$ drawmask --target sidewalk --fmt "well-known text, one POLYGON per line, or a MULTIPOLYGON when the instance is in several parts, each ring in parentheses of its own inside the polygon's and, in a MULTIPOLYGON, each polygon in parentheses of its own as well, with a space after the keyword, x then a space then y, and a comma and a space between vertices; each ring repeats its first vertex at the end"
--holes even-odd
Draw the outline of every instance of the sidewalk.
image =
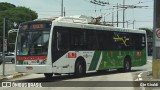
POLYGON ((26 73, 12 73, 14 74, 10 74, 3 76, 4 75, 0 75, 0 81, 5 80, 16 78, 27 75, 26 73))
POLYGON ((5 70, 4 68, 5 72, 4 71, 5 75, 4 77, 3 74, 3 64, 0 65, 0 81, 14 78, 26 75, 27 74, 21 73, 19 73, 15 71, 15 64, 13 64, 9 62, 8 62, 6 63, 5 64, 5 70))
MULTIPOLYGON (((147 81, 152 82, 153 81, 158 83, 159 85, 160 83, 159 84, 160 80, 160 79, 154 79, 152 76, 152 71, 150 71, 142 73, 141 78, 143 79, 140 81, 147 81)), ((141 90, 160 90, 160 85, 157 86, 159 87, 141 87, 140 86, 141 90)))

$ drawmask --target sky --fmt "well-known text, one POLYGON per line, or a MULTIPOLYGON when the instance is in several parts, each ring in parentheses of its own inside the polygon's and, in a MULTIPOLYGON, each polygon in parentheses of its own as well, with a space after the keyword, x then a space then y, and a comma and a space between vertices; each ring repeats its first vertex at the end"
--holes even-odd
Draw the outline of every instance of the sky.
MULTIPOLYGON (((117 9, 116 7, 118 3, 119 7, 121 5, 123 5, 123 1, 125 1, 125 5, 129 5, 142 6, 142 8, 129 8, 125 9, 125 22, 127 22, 128 22, 128 25, 125 23, 125 28, 147 28, 153 28, 153 1, 155 0, 63 0, 64 1, 64 5, 66 13, 66 16, 68 16, 83 15, 95 17, 101 16, 103 17, 101 21, 110 22, 112 22, 112 19, 115 23, 117 20, 117 9), (90 2, 91 1, 100 1, 109 3, 109 5, 103 6, 97 5, 90 2), (134 21, 134 26, 133 24, 134 21), (112 18, 113 16, 113 20, 112 18)), ((60 16, 61 14, 61 0, 0 0, 0 2, 7 2, 13 4, 17 6, 24 6, 31 9, 32 10, 37 12, 38 14, 38 18, 47 18, 51 17, 60 16)), ((123 20, 123 8, 119 8, 118 10, 119 22, 122 22, 123 20)), ((123 27, 123 23, 119 23, 119 27, 123 27)), ((116 22, 115 25, 113 26, 116 26, 116 22)))

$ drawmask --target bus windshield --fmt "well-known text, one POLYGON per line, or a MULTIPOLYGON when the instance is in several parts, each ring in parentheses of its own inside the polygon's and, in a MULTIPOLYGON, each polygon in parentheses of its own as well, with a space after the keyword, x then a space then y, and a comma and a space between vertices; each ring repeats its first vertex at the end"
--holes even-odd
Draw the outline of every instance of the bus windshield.
POLYGON ((49 22, 45 23, 44 22, 42 23, 28 23, 21 25, 19 30, 17 42, 17 55, 29 55, 34 56, 43 55, 47 55, 48 49, 49 36, 51 27, 51 23, 47 23, 49 22))

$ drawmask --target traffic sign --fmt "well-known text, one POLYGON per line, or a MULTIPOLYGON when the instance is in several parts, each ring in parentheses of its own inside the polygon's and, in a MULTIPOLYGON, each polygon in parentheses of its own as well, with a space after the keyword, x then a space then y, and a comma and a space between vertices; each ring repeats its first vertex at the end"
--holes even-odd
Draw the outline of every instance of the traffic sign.
POLYGON ((160 39, 160 28, 157 28, 156 31, 156 38, 159 39, 160 39))
POLYGON ((155 32, 156 42, 155 43, 156 47, 160 47, 160 28, 157 28, 155 32))

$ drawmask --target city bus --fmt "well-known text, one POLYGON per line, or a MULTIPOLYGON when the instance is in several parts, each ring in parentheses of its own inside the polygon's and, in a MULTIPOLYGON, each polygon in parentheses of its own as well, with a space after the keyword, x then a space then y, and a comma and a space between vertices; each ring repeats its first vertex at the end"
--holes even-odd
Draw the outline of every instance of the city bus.
POLYGON ((127 29, 115 27, 101 25, 97 25, 89 24, 86 19, 69 17, 59 17, 52 19, 38 19, 33 21, 27 22, 20 24, 19 29, 17 35, 15 50, 16 54, 16 63, 15 68, 17 72, 24 73, 33 73, 44 74, 45 77, 49 78, 53 76, 53 74, 57 75, 66 74, 73 74, 78 76, 82 76, 85 74, 90 72, 103 71, 110 69, 116 69, 120 71, 124 71, 127 72, 131 70, 131 67, 141 66, 146 64, 147 54, 147 46, 146 31, 133 29, 127 29))

